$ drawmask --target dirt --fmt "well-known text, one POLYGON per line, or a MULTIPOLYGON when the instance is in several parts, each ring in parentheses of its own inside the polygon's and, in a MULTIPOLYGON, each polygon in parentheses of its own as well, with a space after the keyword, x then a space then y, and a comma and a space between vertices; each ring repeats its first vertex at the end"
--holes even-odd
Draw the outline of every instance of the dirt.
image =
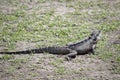
MULTIPOLYGON (((71 61, 65 61, 64 58, 66 56, 60 56, 49 54, 36 54, 24 55, 20 54, 22 55, 13 55, 13 58, 8 60, 0 60, 0 80, 81 80, 79 79, 84 80, 120 80, 120 75, 118 74, 112 74, 110 70, 109 69, 111 68, 111 64, 103 61, 97 57, 92 56, 88 55, 77 56, 77 58, 71 61), (59 73, 55 72, 57 71, 59 67, 57 66, 64 67, 64 69, 63 73, 59 73), (12 62, 17 59, 23 59, 23 61, 21 62, 12 62)), ((67 5, 62 3, 56 2, 54 2, 51 4, 55 5, 51 7, 56 7, 55 14, 56 15, 62 15, 67 13, 72 12, 75 10, 71 8, 68 8, 64 5, 67 5)), ((16 50, 20 50, 27 49, 35 47, 35 45, 34 43, 30 43, 22 41, 23 42, 20 42, 16 43, 16 50)), ((118 35, 120 31, 118 30, 119 31, 115 33, 113 32, 112 31, 113 35, 110 39, 110 43, 115 43, 120 44, 120 41, 115 38, 118 35), (115 34, 116 36, 114 36, 115 34)), ((46 3, 42 5, 44 6, 49 6, 50 4, 50 3, 46 3)), ((1 51, 5 48, 1 47, 0 50, 1 51)), ((46 8, 48 7, 44 7, 46 8)), ((1 56, 3 56, 2 54, 1 56)))
POLYGON ((58 57, 54 55, 53 54, 51 58, 50 56, 52 55, 48 54, 36 54, 32 55, 18 55, 14 56, 14 59, 29 59, 25 62, 23 62, 19 64, 17 63, 13 63, 11 62, 12 60, 6 61, 1 61, 0 70, 1 80, 10 80, 14 79, 25 80, 38 80, 36 79, 45 80, 49 80, 53 79, 58 80, 69 80, 78 79, 76 80, 83 79, 87 79, 104 80, 111 80, 116 79, 114 80, 119 80, 120 76, 120 75, 114 74, 111 73, 109 69, 112 66, 108 63, 107 63, 96 57, 97 58, 93 58, 88 55, 81 56, 77 56, 77 58, 73 60, 68 62, 69 61, 64 61, 57 66, 63 66, 65 69, 65 73, 59 74, 58 74, 54 71, 58 68, 54 66, 56 65, 52 65, 52 63, 56 62, 57 59, 63 59, 64 57, 65 56, 58 57), (12 70, 13 68, 13 72, 12 70))
POLYGON ((119 39, 120 35, 120 28, 116 28, 118 29, 112 32, 108 33, 108 34, 112 35, 109 37, 109 43, 114 44, 120 44, 120 37, 119 39))

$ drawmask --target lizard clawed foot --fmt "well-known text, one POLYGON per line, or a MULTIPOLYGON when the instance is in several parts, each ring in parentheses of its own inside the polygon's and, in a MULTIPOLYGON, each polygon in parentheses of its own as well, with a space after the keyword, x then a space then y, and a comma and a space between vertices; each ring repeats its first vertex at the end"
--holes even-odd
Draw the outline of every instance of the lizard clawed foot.
POLYGON ((65 58, 66 61, 71 61, 73 59, 67 56, 65 58))
POLYGON ((77 57, 75 56, 65 56, 65 60, 67 61, 71 61, 73 59, 77 57))

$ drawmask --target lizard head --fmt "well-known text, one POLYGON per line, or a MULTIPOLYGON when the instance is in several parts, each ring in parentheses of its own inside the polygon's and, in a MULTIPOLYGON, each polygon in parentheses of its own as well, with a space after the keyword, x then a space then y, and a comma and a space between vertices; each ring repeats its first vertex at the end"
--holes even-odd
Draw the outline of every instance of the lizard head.
POLYGON ((101 31, 94 31, 90 34, 89 39, 90 39, 94 42, 92 43, 98 43, 96 42, 100 39, 101 33, 101 31))

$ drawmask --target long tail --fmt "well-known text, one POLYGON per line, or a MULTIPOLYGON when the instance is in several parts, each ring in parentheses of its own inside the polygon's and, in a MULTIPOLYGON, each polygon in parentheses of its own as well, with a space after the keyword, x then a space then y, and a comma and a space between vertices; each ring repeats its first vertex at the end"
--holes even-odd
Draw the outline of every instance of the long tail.
POLYGON ((0 52, 0 54, 25 54, 36 53, 39 54, 37 53, 42 53, 47 52, 51 54, 68 54, 69 53, 69 49, 68 51, 67 47, 62 47, 56 46, 58 47, 47 47, 35 49, 27 50, 23 51, 9 52, 0 52))
POLYGON ((38 49, 34 49, 21 51, 11 52, 0 52, 0 54, 24 54, 37 53, 43 53, 44 52, 44 48, 40 48, 38 49))

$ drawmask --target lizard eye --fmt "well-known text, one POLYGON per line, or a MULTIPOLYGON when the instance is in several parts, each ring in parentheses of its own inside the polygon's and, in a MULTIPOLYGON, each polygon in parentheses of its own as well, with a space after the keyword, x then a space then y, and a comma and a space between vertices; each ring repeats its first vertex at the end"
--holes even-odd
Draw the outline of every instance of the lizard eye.
POLYGON ((96 41, 98 39, 95 38, 92 40, 96 41))

